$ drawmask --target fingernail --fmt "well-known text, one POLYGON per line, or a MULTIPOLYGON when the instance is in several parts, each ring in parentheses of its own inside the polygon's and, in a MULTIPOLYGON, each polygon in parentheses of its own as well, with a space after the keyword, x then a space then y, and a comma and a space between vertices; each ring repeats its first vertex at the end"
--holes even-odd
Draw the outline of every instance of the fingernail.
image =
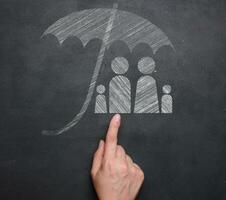
POLYGON ((116 114, 114 117, 115 122, 119 125, 121 120, 121 118, 120 114, 116 114))

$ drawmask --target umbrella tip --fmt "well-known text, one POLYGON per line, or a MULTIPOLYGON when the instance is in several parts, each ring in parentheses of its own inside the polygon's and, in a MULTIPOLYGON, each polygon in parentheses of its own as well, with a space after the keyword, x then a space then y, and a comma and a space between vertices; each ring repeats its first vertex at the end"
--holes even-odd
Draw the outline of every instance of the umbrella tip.
POLYGON ((117 9, 118 7, 118 3, 114 3, 113 5, 113 9, 117 9))

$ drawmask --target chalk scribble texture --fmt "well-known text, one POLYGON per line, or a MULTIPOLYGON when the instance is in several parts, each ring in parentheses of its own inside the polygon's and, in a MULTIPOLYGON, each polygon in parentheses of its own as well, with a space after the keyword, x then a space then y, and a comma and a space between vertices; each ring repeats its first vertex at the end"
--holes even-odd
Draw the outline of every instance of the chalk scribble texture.
MULTIPOLYGON (((73 13, 59 20, 45 31, 44 35, 48 34, 52 34, 56 36, 61 44, 62 44, 64 40, 70 36, 76 36, 86 45, 91 39, 96 38, 103 40, 109 21, 112 14, 112 9, 106 9, 101 8, 97 9, 85 10, 73 13)), ((165 45, 173 46, 168 38, 157 26, 153 24, 149 21, 135 14, 124 11, 118 10, 115 15, 114 22, 112 29, 107 31, 111 32, 110 38, 107 43, 107 49, 111 44, 111 43, 117 40, 125 41, 130 49, 133 49, 136 45, 140 43, 144 43, 149 44, 155 53, 159 48, 165 45)))
POLYGON ((121 40, 127 43, 127 44, 130 49, 134 48, 137 44, 144 43, 148 44, 152 49, 154 53, 162 46, 173 46, 167 36, 156 26, 149 21, 135 14, 123 11, 117 9, 118 5, 114 3, 113 9, 106 9, 102 8, 85 10, 79 12, 75 12, 59 20, 52 25, 45 31, 43 35, 52 34, 56 36, 61 44, 70 36, 75 36, 80 39, 85 46, 92 38, 98 38, 102 40, 102 44, 99 53, 95 67, 91 66, 89 67, 94 67, 94 70, 90 84, 86 98, 82 106, 80 111, 72 120, 61 129, 54 131, 41 131, 45 135, 58 135, 63 133, 71 128, 76 125, 83 116, 87 109, 93 96, 94 90, 104 56, 105 50, 110 47, 111 43, 117 40, 121 40))
POLYGON ((136 90, 136 97, 135 102, 134 113, 159 113, 159 104, 158 97, 156 80, 151 76, 155 69, 155 61, 150 57, 143 57, 138 63, 138 68, 140 72, 145 75, 138 79, 136 90))
POLYGON ((101 114, 106 113, 107 113, 107 105, 106 98, 104 94, 105 90, 106 90, 104 86, 103 85, 99 85, 98 87, 97 85, 97 92, 98 94, 96 98, 95 107, 95 113, 100 113, 98 114, 103 113, 101 114))
POLYGON ((170 96, 171 90, 171 86, 169 85, 165 85, 162 90, 163 90, 164 95, 162 97, 161 108, 161 112, 166 114, 168 113, 172 113, 173 111, 173 99, 171 95, 170 96))

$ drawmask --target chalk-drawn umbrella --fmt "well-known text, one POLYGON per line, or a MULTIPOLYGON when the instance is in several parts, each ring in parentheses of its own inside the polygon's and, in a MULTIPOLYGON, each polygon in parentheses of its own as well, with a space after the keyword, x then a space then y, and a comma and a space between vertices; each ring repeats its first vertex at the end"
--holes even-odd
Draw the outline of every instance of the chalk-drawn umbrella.
POLYGON ((101 8, 95 9, 89 9, 73 13, 59 20, 52 25, 45 31, 43 35, 52 34, 56 36, 61 44, 70 36, 75 36, 81 40, 84 46, 93 38, 98 38, 102 40, 102 43, 92 77, 88 91, 88 93, 79 113, 67 124, 62 128, 58 130, 52 131, 42 131, 42 134, 47 135, 59 135, 65 132, 71 128, 76 125, 83 116, 87 109, 92 98, 102 63, 104 56, 105 50, 109 48, 112 42, 119 40, 124 41, 131 50, 138 44, 143 43, 149 44, 152 49, 154 53, 162 46, 173 46, 168 38, 157 26, 153 24, 149 21, 135 14, 126 11, 118 10, 117 5, 115 3, 112 9, 101 8))

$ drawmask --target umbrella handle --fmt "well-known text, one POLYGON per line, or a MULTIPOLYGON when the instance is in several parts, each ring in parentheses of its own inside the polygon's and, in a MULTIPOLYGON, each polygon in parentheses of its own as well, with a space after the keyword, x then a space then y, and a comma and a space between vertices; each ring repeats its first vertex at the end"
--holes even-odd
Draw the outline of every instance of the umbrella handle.
POLYGON ((104 56, 108 43, 111 33, 113 26, 114 20, 117 12, 118 4, 116 3, 114 3, 108 23, 102 43, 98 56, 96 64, 91 81, 89 88, 88 93, 82 107, 80 111, 72 120, 72 121, 67 124, 62 128, 58 130, 43 130, 42 133, 44 135, 59 135, 67 131, 77 124, 83 116, 87 110, 93 95, 97 80, 100 71, 104 56))

